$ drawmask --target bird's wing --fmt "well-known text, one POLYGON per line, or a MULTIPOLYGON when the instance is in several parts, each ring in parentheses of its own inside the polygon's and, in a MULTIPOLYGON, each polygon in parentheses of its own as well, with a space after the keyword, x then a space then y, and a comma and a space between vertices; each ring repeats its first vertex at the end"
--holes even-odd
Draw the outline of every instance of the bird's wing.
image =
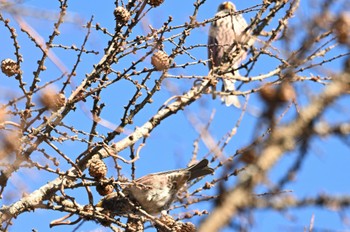
POLYGON ((215 30, 218 30, 216 29, 214 24, 212 24, 210 30, 208 40, 208 52, 209 64, 209 68, 211 71, 212 67, 218 66, 221 62, 221 60, 223 53, 223 49, 219 47, 218 41, 215 35, 215 30))

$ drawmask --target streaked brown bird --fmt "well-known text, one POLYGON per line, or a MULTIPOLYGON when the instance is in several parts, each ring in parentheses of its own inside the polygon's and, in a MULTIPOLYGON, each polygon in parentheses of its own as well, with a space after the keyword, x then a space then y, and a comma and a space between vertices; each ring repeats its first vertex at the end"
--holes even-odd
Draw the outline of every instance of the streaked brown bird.
MULTIPOLYGON (((137 205, 141 206, 141 208, 150 214, 155 214, 159 213, 163 210, 167 210, 175 199, 178 192, 186 183, 196 178, 211 174, 215 171, 208 166, 208 159, 204 159, 196 164, 186 168, 150 174, 135 180, 124 188, 123 191, 124 195, 137 205)), ((98 207, 102 207, 118 214, 126 214, 136 210, 131 207, 128 207, 127 199, 123 198, 116 191, 103 198, 97 205, 98 207)))
MULTIPOLYGON (((241 46, 245 39, 247 34, 245 31, 248 25, 245 20, 241 15, 235 14, 236 8, 232 2, 227 1, 219 5, 215 18, 220 18, 212 23, 209 31, 208 46, 209 69, 211 70, 215 67, 222 66, 224 70, 230 67, 234 69, 238 68, 246 56, 246 53, 241 56, 236 62, 232 63, 228 60, 228 55, 238 50, 241 46)), ((237 69, 234 72, 235 73, 228 73, 224 75, 222 91, 227 92, 231 92, 235 90, 235 80, 231 77, 240 75, 237 69)), ((226 95, 221 98, 227 106, 233 105, 239 109, 241 106, 238 97, 234 95, 226 95)))

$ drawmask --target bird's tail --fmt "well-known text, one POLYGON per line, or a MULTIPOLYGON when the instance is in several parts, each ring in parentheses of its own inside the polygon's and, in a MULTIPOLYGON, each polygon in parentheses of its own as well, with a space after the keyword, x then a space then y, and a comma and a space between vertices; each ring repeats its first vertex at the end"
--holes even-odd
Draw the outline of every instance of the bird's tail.
POLYGON ((189 180, 190 180, 206 175, 211 174, 215 171, 213 169, 208 166, 208 162, 209 163, 207 159, 203 159, 203 160, 196 164, 189 167, 188 170, 191 174, 189 180))
MULTIPOLYGON (((240 102, 238 98, 238 96, 234 95, 224 95, 226 96, 221 96, 221 100, 226 103, 224 104, 227 106, 228 106, 232 105, 238 108, 241 108, 241 106, 240 102)), ((223 78, 223 91, 226 92, 231 92, 235 90, 235 82, 237 82, 233 79, 229 78, 225 77, 227 78, 223 78)), ((238 75, 240 74, 238 73, 237 73, 238 75)))

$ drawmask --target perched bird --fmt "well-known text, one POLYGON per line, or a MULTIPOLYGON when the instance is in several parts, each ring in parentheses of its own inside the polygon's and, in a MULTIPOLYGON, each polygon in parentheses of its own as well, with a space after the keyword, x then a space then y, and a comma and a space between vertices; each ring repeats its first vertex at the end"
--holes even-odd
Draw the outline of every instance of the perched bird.
POLYGON ((155 214, 159 213, 163 210, 167 210, 175 199, 178 192, 187 182, 199 177, 211 174, 215 171, 208 166, 208 159, 204 159, 196 164, 186 168, 169 171, 150 174, 142 177, 125 186, 123 192, 126 197, 122 197, 116 192, 110 194, 103 198, 97 205, 98 207, 102 207, 118 214, 126 214, 136 210, 129 206, 128 200, 130 200, 137 205, 141 206, 141 208, 150 214, 155 214))
MULTIPOLYGON (((246 38, 247 33, 244 32, 248 25, 245 20, 241 15, 232 15, 232 13, 236 12, 236 6, 231 2, 224 2, 218 6, 218 10, 215 17, 220 18, 212 23, 209 31, 208 46, 209 69, 212 70, 214 67, 223 66, 224 70, 228 68, 236 69, 246 57, 246 53, 240 57, 239 61, 231 63, 227 56, 239 49, 238 44, 242 44, 246 38)), ((223 92, 230 92, 236 89, 234 85, 235 81, 232 77, 240 75, 237 69, 232 73, 228 73, 223 76, 223 92)), ((233 105, 238 108, 241 106, 237 96, 233 95, 221 96, 227 106, 233 105)))

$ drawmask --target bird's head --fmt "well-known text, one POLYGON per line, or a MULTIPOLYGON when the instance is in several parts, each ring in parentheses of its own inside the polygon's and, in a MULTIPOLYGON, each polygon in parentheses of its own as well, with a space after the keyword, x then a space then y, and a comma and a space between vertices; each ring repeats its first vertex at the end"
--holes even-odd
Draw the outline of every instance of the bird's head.
POLYGON ((236 11, 236 9, 235 5, 231 2, 230 1, 226 1, 226 2, 221 3, 218 8, 218 11, 230 12, 236 11))

